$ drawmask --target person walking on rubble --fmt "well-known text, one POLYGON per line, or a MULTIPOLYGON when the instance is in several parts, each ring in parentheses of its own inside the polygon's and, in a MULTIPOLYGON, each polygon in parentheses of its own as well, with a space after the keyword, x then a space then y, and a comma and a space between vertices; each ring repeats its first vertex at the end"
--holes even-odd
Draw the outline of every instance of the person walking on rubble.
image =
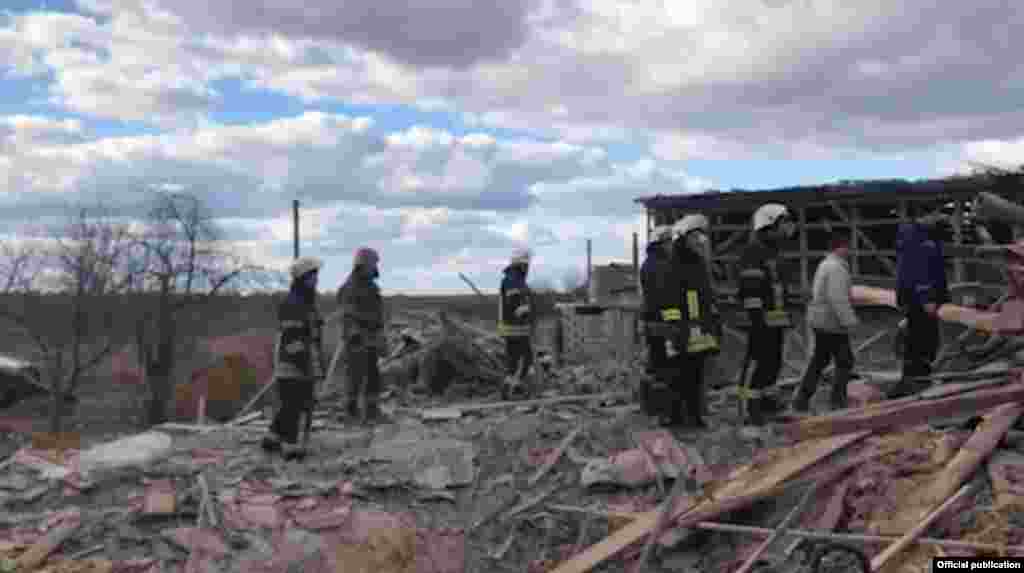
POLYGON ((303 257, 295 260, 289 269, 292 279, 288 295, 278 308, 279 331, 275 357, 274 375, 277 382, 281 405, 262 443, 262 447, 266 452, 280 450, 285 459, 303 458, 306 454, 305 445, 299 443, 299 435, 302 430, 308 430, 313 407, 315 385, 326 373, 321 335, 323 322, 316 308, 318 274, 322 264, 317 258, 303 257))
POLYGON ((655 379, 646 378, 640 383, 640 405, 648 416, 657 416, 662 407, 659 389, 669 387, 676 376, 670 365, 666 348, 668 340, 673 336, 678 321, 681 317, 678 307, 671 299, 679 292, 672 257, 672 229, 670 225, 654 227, 646 251, 646 257, 640 269, 640 279, 643 298, 643 315, 645 342, 648 349, 646 373, 655 379))
MULTIPOLYGON (((497 334, 504 339, 506 350, 506 370, 507 380, 525 378, 533 364, 533 351, 531 338, 533 331, 532 293, 526 282, 531 258, 530 251, 521 248, 512 255, 509 265, 503 271, 504 276, 500 283, 497 334)), ((502 400, 508 400, 512 389, 506 382, 502 388, 502 400)))
POLYGON ((812 285, 812 298, 807 308, 807 322, 813 333, 813 349, 812 356, 792 402, 793 411, 804 413, 808 411, 810 401, 816 391, 823 370, 831 361, 835 363, 830 404, 832 410, 847 409, 847 388, 854 365, 854 356, 851 348, 850 333, 859 322, 851 302, 851 278, 848 260, 850 239, 848 232, 844 230, 834 230, 831 237, 830 254, 817 266, 812 285))
POLYGON ((386 341, 384 337, 384 323, 383 304, 379 286, 375 281, 379 275, 379 254, 371 248, 363 247, 356 251, 351 272, 336 294, 342 315, 342 341, 345 353, 347 386, 346 391, 346 415, 353 419, 360 419, 360 398, 362 398, 362 422, 383 422, 385 418, 379 407, 379 399, 381 391, 378 359, 386 349, 386 341))
POLYGON ((932 362, 936 359, 940 338, 940 327, 937 312, 940 306, 950 301, 944 258, 943 240, 949 232, 946 217, 940 214, 933 214, 901 225, 898 232, 897 247, 899 255, 897 263, 897 304, 902 310, 905 317, 901 327, 905 329, 901 380, 886 393, 888 398, 899 398, 913 394, 929 386, 929 382, 921 379, 932 375, 932 362))
POLYGON ((792 326, 791 318, 785 307, 787 291, 779 266, 779 255, 786 241, 794 236, 795 228, 790 212, 785 205, 770 203, 760 207, 752 217, 753 232, 739 259, 739 295, 744 311, 744 326, 748 331, 747 349, 740 390, 741 404, 745 404, 747 421, 754 425, 764 424, 767 417, 779 413, 783 407, 774 392, 782 364, 785 331, 792 326))
POLYGON ((720 349, 718 335, 720 323, 710 273, 710 243, 708 235, 709 221, 704 215, 692 214, 684 217, 674 225, 673 261, 678 278, 676 298, 681 314, 680 328, 674 343, 678 353, 676 358, 678 367, 672 418, 674 425, 685 425, 695 428, 707 428, 703 415, 706 401, 705 374, 707 359, 720 349), (683 412, 684 403, 687 414, 684 420, 683 412))

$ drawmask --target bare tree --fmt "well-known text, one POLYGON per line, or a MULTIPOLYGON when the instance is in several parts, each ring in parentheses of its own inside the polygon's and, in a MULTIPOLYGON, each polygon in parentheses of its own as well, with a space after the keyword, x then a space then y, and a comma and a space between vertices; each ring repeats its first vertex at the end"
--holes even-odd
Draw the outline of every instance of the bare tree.
POLYGON ((136 276, 142 279, 134 285, 136 291, 144 294, 145 307, 136 320, 135 337, 139 360, 149 393, 146 414, 148 424, 159 424, 167 421, 167 405, 172 402, 176 364, 180 354, 179 325, 182 311, 189 306, 210 302, 216 295, 252 282, 268 280, 258 267, 248 264, 224 245, 220 232, 209 212, 198 198, 186 193, 158 195, 136 240, 136 276))
POLYGON ((5 249, 4 284, 9 299, 0 312, 0 316, 18 327, 35 345, 41 365, 43 382, 48 386, 52 399, 50 426, 53 432, 61 432, 64 404, 73 398, 83 377, 108 355, 115 344, 118 330, 115 326, 115 299, 130 281, 124 265, 131 245, 127 227, 104 216, 101 209, 79 208, 68 225, 58 229, 46 248, 5 249), (11 297, 18 297, 17 305, 11 297))

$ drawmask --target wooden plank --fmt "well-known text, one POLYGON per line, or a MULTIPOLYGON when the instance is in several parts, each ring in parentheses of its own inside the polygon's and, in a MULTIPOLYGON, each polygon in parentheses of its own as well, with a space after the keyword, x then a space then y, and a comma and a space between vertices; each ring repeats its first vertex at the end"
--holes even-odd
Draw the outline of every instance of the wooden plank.
POLYGON ((972 484, 964 484, 958 492, 928 514, 915 526, 897 541, 888 547, 871 561, 871 571, 880 571, 901 552, 914 543, 917 538, 923 535, 931 525, 960 500, 972 492, 972 484))
POLYGON ((735 573, 748 573, 752 570, 760 556, 780 537, 786 532, 792 522, 800 517, 808 503, 823 484, 816 484, 808 490, 800 501, 775 529, 769 537, 762 542, 746 560, 735 573))
POLYGON ((575 428, 567 435, 554 452, 550 455, 548 460, 536 472, 528 481, 528 486, 533 487, 559 460, 583 428, 582 424, 575 428))
POLYGON ((1024 455, 1018 452, 1006 450, 1000 450, 992 455, 987 464, 987 472, 992 484, 995 508, 999 510, 1010 508, 1017 508, 1024 507, 1024 476, 1024 455))
POLYGON ((953 495, 976 471, 1002 440, 1004 435, 1024 412, 1024 404, 1007 404, 998 408, 986 417, 946 466, 927 486, 915 489, 903 505, 907 509, 891 520, 878 525, 881 533, 893 533, 907 531, 920 519, 953 495))
MULTIPOLYGON (((973 329, 988 332, 995 332, 995 323, 998 313, 981 311, 970 308, 949 304, 943 304, 938 311, 938 318, 944 321, 958 323, 973 329)), ((854 285, 851 289, 851 298, 854 304, 865 305, 876 305, 897 308, 895 292, 893 290, 859 285, 854 285)))
POLYGON ((1012 402, 1024 402, 1024 383, 1018 382, 1002 388, 978 391, 932 400, 926 400, 913 397, 870 405, 861 408, 844 410, 837 413, 803 419, 779 426, 780 431, 795 439, 817 438, 833 435, 866 430, 876 431, 925 423, 929 420, 980 412, 1012 402))
MULTIPOLYGON (((781 456, 765 467, 755 468, 747 465, 747 471, 741 474, 714 493, 711 499, 701 502, 691 499, 684 500, 678 507, 673 508, 674 515, 680 516, 685 512, 688 521, 698 522, 712 518, 725 511, 741 507, 767 495, 790 479, 823 459, 868 436, 871 432, 861 432, 797 445, 789 455, 781 456)), ((574 556, 557 567, 552 573, 584 573, 643 538, 653 530, 662 510, 656 509, 642 514, 638 518, 609 537, 574 556)), ((681 523, 676 524, 681 527, 687 527, 681 523)))

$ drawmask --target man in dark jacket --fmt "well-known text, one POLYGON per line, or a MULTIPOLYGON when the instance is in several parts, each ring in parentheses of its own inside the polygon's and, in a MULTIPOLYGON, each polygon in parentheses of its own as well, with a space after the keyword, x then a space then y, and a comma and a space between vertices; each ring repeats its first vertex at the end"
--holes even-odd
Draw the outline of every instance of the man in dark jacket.
POLYGON ((886 393, 889 398, 897 398, 911 395, 930 384, 926 381, 921 381, 920 377, 930 376, 932 362, 936 359, 940 338, 940 329, 937 314, 938 307, 950 301, 944 260, 943 237, 946 231, 946 219, 940 215, 932 215, 900 226, 897 242, 899 256, 897 266, 897 305, 905 312, 906 330, 901 380, 886 393))
POLYGON ((681 315, 677 302, 679 287, 675 264, 672 257, 672 230, 670 226, 659 226, 653 230, 646 252, 647 256, 640 270, 640 277, 643 296, 643 314, 645 341, 648 351, 646 371, 649 377, 642 380, 640 387, 640 403, 646 414, 657 418, 664 412, 666 418, 670 418, 670 407, 664 407, 662 395, 674 385, 678 365, 670 363, 666 348, 668 339, 675 335, 681 315))
MULTIPOLYGON (((533 364, 533 351, 531 338, 533 331, 532 293, 526 282, 531 257, 529 251, 522 249, 515 252, 508 266, 504 269, 499 294, 498 325, 498 335, 504 338, 506 347, 506 375, 510 381, 525 377, 533 364)), ((502 398, 508 400, 512 389, 508 384, 504 384, 502 390, 502 398)))
POLYGON ((275 374, 281 405, 262 444, 263 450, 272 451, 280 449, 286 459, 303 458, 306 454, 304 444, 298 443, 301 429, 309 430, 313 405, 315 383, 324 377, 325 367, 321 333, 323 322, 316 307, 318 273, 321 263, 316 258, 302 257, 293 262, 290 270, 292 281, 288 295, 278 309, 279 332, 275 356, 275 374))
POLYGON ((746 404, 746 415, 750 424, 761 425, 770 416, 782 410, 784 402, 774 395, 775 387, 782 365, 785 331, 792 326, 792 320, 785 307, 787 294, 784 279, 780 270, 780 253, 787 239, 793 236, 795 227, 788 209, 781 204, 765 204, 756 211, 752 219, 753 233, 750 241, 741 254, 739 264, 739 295, 745 314, 745 326, 748 330, 748 344, 741 384, 741 404, 746 404))
POLYGON ((359 249, 354 256, 353 270, 338 291, 337 297, 342 313, 342 338, 345 348, 347 386, 346 391, 346 414, 353 419, 359 419, 359 399, 363 398, 362 421, 367 422, 386 421, 379 407, 380 383, 378 360, 386 348, 382 297, 377 283, 379 256, 375 250, 365 247, 359 249))
POLYGON ((682 317, 680 335, 672 344, 677 347, 679 367, 676 391, 676 401, 673 407, 673 424, 685 424, 695 428, 707 428, 703 416, 706 398, 704 379, 707 360, 712 354, 719 352, 719 333, 718 315, 708 261, 710 256, 709 223, 704 215, 692 214, 682 218, 674 227, 675 240, 673 248, 673 258, 679 278, 677 297, 682 317), (687 416, 682 416, 685 403, 687 416))

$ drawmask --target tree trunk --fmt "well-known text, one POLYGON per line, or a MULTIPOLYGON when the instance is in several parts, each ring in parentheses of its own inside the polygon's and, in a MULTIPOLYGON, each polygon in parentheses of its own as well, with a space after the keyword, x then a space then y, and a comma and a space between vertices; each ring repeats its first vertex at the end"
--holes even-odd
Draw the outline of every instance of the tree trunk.
POLYGON ((149 402, 147 410, 147 420, 150 425, 160 425, 168 420, 168 405, 174 399, 173 384, 175 345, 175 331, 171 305, 169 284, 165 281, 161 293, 156 335, 157 339, 155 351, 150 350, 146 366, 146 379, 149 391, 149 402))

